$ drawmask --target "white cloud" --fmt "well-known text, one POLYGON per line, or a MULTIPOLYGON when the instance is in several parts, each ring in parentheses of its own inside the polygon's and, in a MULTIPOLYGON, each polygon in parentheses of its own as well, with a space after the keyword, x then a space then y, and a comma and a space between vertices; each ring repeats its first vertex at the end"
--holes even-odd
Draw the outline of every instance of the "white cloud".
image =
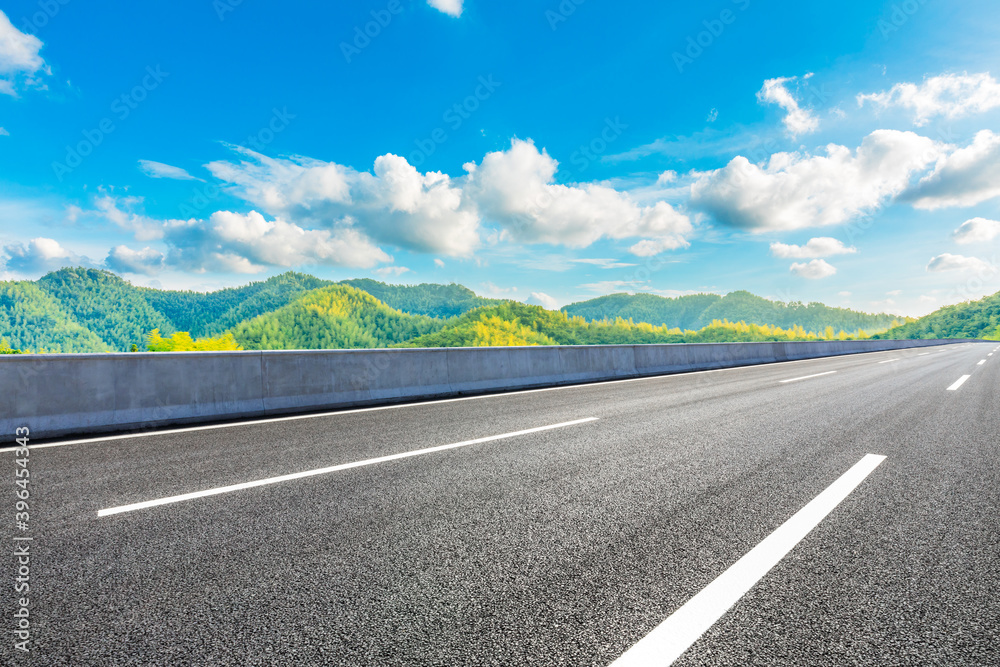
POLYGON ((976 217, 965 222, 961 225, 953 232, 952 237, 955 242, 960 244, 981 243, 987 243, 1000 236, 1000 221, 996 221, 985 219, 980 217, 976 217))
POLYGON ((946 74, 927 78, 921 83, 898 83, 889 90, 878 93, 857 95, 859 107, 870 102, 881 108, 898 107, 913 111, 915 126, 924 126, 933 117, 941 116, 951 119, 988 111, 1000 105, 1000 84, 989 73, 963 74, 946 74))
MULTIPOLYGON (((163 238, 168 228, 182 226, 187 223, 178 220, 164 221, 158 220, 133 212, 133 208, 140 205, 143 200, 139 197, 127 197, 117 198, 110 195, 102 195, 96 199, 94 204, 97 212, 100 216, 116 225, 121 229, 131 232, 137 240, 142 241, 158 240, 163 238)), ((78 210, 70 210, 67 216, 74 219, 83 214, 78 210)))
POLYGON ((460 17, 463 11, 463 6, 464 0, 428 0, 428 5, 448 15, 455 17, 460 17))
MULTIPOLYGON (((133 232, 138 240, 160 240, 167 246, 166 265, 194 272, 217 271, 244 273, 257 273, 269 267, 289 268, 304 265, 317 265, 359 268, 372 268, 378 264, 392 262, 391 258, 346 219, 327 228, 317 229, 306 228, 280 218, 269 219, 255 211, 245 214, 222 211, 215 212, 206 220, 158 220, 132 211, 143 200, 135 197, 118 198, 106 195, 97 199, 95 212, 122 228, 133 232)), ((137 259, 123 250, 111 257, 111 261, 123 264, 137 259)))
POLYGON ((793 263, 790 268, 791 272, 801 277, 808 279, 822 279, 834 275, 837 269, 822 259, 815 259, 807 263, 793 263))
POLYGON ((838 292, 838 296, 842 297, 847 298, 852 296, 852 292, 848 291, 840 291, 842 292, 838 292))
POLYGON ((663 172, 658 176, 657 181, 657 185, 666 185, 676 181, 678 177, 678 173, 674 170, 668 170, 663 172))
POLYGON ((857 249, 853 247, 847 247, 837 239, 829 237, 817 237, 809 240, 805 246, 792 245, 776 242, 770 243, 770 250, 773 257, 798 259, 827 257, 836 255, 857 253, 857 249))
MULTIPOLYGON (((788 89, 787 84, 797 81, 799 77, 786 77, 765 80, 762 88, 757 94, 758 100, 762 103, 775 103, 787 112, 783 122, 789 135, 795 137, 817 131, 820 122, 809 109, 802 108, 794 96, 788 89)), ((806 74, 802 79, 809 79, 813 74, 806 74)))
POLYGON ((356 171, 349 167, 302 157, 291 159, 273 159, 246 149, 236 149, 247 158, 239 164, 221 161, 206 165, 214 176, 230 184, 230 191, 268 213, 306 227, 328 227, 349 218, 354 226, 376 240, 417 251, 442 253, 451 256, 468 256, 479 244, 478 219, 473 202, 466 201, 462 189, 448 176, 438 172, 420 173, 403 158, 392 154, 383 155, 375 160, 373 173, 356 171))
POLYGON ((601 281, 593 283, 588 283, 580 285, 579 287, 588 291, 603 295, 613 293, 618 293, 622 292, 633 293, 637 291, 650 291, 644 282, 632 280, 614 280, 610 281, 601 281))
POLYGON ((518 291, 517 287, 504 288, 488 281, 480 284, 481 286, 488 296, 496 298, 504 298, 509 295, 518 291))
POLYGON ((587 264, 596 266, 602 269, 613 269, 637 266, 633 263, 625 263, 613 259, 603 258, 581 258, 579 259, 571 259, 569 262, 587 264))
POLYGON ((438 258, 434 258, 434 263, 437 268, 444 268, 445 266, 445 262, 438 258))
POLYGON ((224 271, 240 273, 258 273, 269 267, 292 267, 312 264, 358 268, 371 268, 380 263, 393 261, 390 257, 361 233, 347 224, 339 225, 333 229, 306 229, 280 219, 268 220, 260 213, 252 211, 247 215, 225 211, 215 212, 207 221, 189 221, 182 227, 173 226, 168 231, 165 240, 171 247, 167 262, 180 268, 196 271, 224 271))
POLYGON ((0 128, 0 136, 10 136, 9 133, 5 128, 1 127, 0 128))
POLYGON ((691 187, 691 205, 708 212, 722 223, 756 232, 779 230, 791 230, 842 223, 874 209, 906 188, 912 175, 937 159, 944 149, 943 145, 911 132, 878 130, 865 137, 857 151, 833 143, 827 146, 825 155, 778 153, 771 155, 764 167, 753 164, 743 156, 736 157, 724 168, 700 174, 691 187))
POLYGON ((989 263, 974 257, 969 257, 948 253, 944 253, 931 259, 926 268, 927 272, 960 271, 968 271, 985 272, 989 271, 993 268, 989 263))
POLYGON ((376 269, 375 273, 384 277, 397 277, 411 270, 409 268, 401 266, 387 266, 376 269))
POLYGON ((938 161, 933 171, 905 193, 904 199, 911 201, 916 208, 931 210, 949 207, 967 207, 1000 196, 1000 136, 988 130, 979 131, 969 146, 956 150, 938 161))
POLYGON ((542 292, 532 292, 530 297, 524 302, 529 305, 537 305, 549 310, 559 310, 559 302, 554 297, 542 292))
POLYGON ((705 119, 709 123, 713 123, 717 120, 719 113, 717 108, 712 108, 705 119))
POLYGON ((139 159, 140 168, 146 175, 155 178, 163 178, 179 180, 202 180, 193 176, 184 169, 155 161, 139 159))
POLYGON ((470 163, 465 166, 469 174, 467 191, 478 204, 482 215, 504 227, 506 238, 523 243, 550 243, 584 248, 602 238, 620 239, 634 237, 650 237, 660 240, 665 247, 677 248, 688 246, 685 236, 693 231, 690 219, 662 200, 651 206, 640 206, 626 194, 606 186, 592 183, 569 186, 553 183, 559 163, 531 142, 514 139, 510 149, 487 154, 480 165, 470 163))
POLYGON ((160 272, 165 266, 165 257, 163 253, 150 247, 146 247, 140 250, 133 250, 124 245, 118 245, 111 249, 105 261, 105 265, 113 271, 121 273, 129 273, 147 275, 154 275, 160 272))
POLYGON ((27 244, 14 243, 3 247, 3 257, 6 270, 17 274, 34 275, 45 273, 63 268, 84 264, 89 265, 90 261, 86 258, 78 256, 65 248, 54 239, 42 237, 38 237, 30 240, 27 244))
POLYGON ((17 97, 17 89, 21 84, 29 86, 42 86, 39 75, 47 75, 52 73, 39 53, 44 44, 36 36, 23 33, 14 27, 4 12, 0 11, 0 93, 17 97))

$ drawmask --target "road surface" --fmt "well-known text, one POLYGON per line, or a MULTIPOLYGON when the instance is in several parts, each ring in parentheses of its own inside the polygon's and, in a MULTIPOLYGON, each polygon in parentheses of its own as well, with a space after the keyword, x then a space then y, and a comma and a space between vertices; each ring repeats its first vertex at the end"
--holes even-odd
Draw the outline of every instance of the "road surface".
MULTIPOLYGON (((1000 357, 996 344, 978 343, 793 362, 146 434, 43 444, 32 449, 31 654, 6 649, 14 664, 77 665, 621 665, 1000 665, 1000 357)), ((3 453, 13 479, 13 450, 3 453)))

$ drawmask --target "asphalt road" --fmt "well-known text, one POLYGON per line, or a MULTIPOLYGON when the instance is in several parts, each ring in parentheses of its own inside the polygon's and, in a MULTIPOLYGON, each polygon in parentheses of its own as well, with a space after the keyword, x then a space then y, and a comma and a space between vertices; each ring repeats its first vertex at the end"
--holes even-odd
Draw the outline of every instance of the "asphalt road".
MULTIPOLYGON (((1000 351, 982 343, 850 356, 547 390, 33 448, 30 457, 32 487, 31 654, 3 648, 12 665, 611 665, 870 453, 886 457, 675 661, 675 665, 1000 665, 1000 351), (451 444, 463 446, 99 516, 103 510, 451 444), (479 442, 468 441, 557 425, 562 426, 479 442)), ((11 629, 15 595, 6 584, 6 620, 11 629)), ((14 454, 8 449, 3 458, 13 493, 14 454)))

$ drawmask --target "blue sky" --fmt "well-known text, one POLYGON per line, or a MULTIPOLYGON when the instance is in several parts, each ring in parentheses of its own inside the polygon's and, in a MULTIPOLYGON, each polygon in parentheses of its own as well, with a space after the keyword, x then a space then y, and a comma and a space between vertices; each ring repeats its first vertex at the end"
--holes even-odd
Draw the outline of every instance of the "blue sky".
POLYGON ((392 282, 462 282, 478 292, 554 306, 619 291, 677 294, 745 289, 769 297, 913 315, 1000 290, 1000 84, 996 79, 1000 9, 994 3, 925 1, 808 3, 725 0, 698 3, 561 1, 383 0, 332 3, 208 0, 153 3, 34 0, 0 5, 0 279, 32 278, 72 263, 112 269, 137 284, 201 290, 241 284, 293 269, 328 278, 371 277, 392 282))

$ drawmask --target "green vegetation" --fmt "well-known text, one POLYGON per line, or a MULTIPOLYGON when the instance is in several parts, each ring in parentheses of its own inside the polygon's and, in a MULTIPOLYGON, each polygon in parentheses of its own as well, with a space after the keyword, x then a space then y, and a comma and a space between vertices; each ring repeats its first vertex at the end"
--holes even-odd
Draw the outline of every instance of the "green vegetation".
POLYGON ((335 349, 383 347, 434 331, 444 326, 444 321, 424 316, 405 314, 384 304, 367 293, 346 285, 335 285, 311 291, 286 306, 237 325, 232 331, 237 342, 247 349, 335 349))
POLYGON ((110 272, 81 268, 68 268, 51 273, 40 279, 37 285, 57 301, 76 323, 92 332, 114 350, 126 350, 132 343, 141 342, 145 333, 155 328, 171 333, 177 329, 164 315, 153 308, 143 296, 139 289, 110 272))
POLYGON ((218 337, 193 339, 188 332, 177 332, 168 338, 162 337, 159 331, 155 329, 146 337, 146 347, 148 351, 155 352, 204 351, 229 351, 242 350, 243 348, 238 345, 232 333, 227 333, 218 337))
MULTIPOLYGON (((35 282, 0 282, 0 336, 7 338, 11 350, 46 352, 94 352, 138 350, 251 349, 340 349, 391 346, 472 346, 700 342, 770 340, 801 340, 861 337, 902 323, 887 315, 871 315, 817 304, 773 302, 742 291, 723 296, 703 294, 670 299, 648 294, 632 295, 618 294, 570 305, 560 313, 511 301, 483 298, 461 285, 392 285, 364 278, 336 283, 293 271, 243 286, 210 292, 172 291, 134 286, 109 272, 82 268, 56 270, 35 282)), ((995 320, 991 329, 1000 336, 995 320)))
POLYGON ((196 336, 216 335, 248 319, 277 310, 309 291, 332 284, 331 282, 295 272, 287 272, 264 281, 253 282, 246 286, 207 293, 188 291, 169 291, 146 288, 140 288, 147 301, 170 320, 177 329, 187 331, 196 336))
POLYGON ((622 319, 693 330, 701 329, 714 321, 743 322, 787 328, 801 327, 815 333, 822 333, 827 327, 849 331, 864 329, 870 331, 883 331, 899 323, 898 318, 885 314, 874 315, 840 308, 833 308, 820 303, 774 302, 744 291, 737 291, 724 296, 701 294, 671 298, 648 294, 615 294, 569 305, 562 309, 566 314, 580 316, 590 321, 622 319))
POLYGON ((413 286, 399 285, 390 285, 369 279, 343 280, 341 284, 346 284, 366 292, 391 307, 406 313, 422 315, 439 318, 448 318, 460 315, 475 308, 503 303, 503 300, 493 299, 478 296, 471 290, 461 285, 422 284, 413 286))
POLYGON ((588 322, 583 317, 569 316, 563 312, 547 311, 541 307, 509 302, 501 305, 477 309, 463 315, 439 331, 400 343, 396 347, 472 347, 486 345, 570 345, 772 341, 864 338, 868 336, 863 329, 850 334, 843 331, 836 332, 830 327, 820 334, 810 332, 799 326, 788 328, 717 320, 698 330, 684 330, 620 319, 588 322))
POLYGON ((975 338, 991 340, 1000 340, 1000 292, 980 300, 961 303, 944 307, 928 315, 893 328, 875 337, 883 339, 924 339, 975 338))
POLYGON ((20 350, 11 348, 9 340, 5 338, 0 338, 0 354, 21 354, 20 350))
POLYGON ((78 323, 60 307, 59 303, 35 284, 26 282, 0 282, 0 333, 12 348, 26 351, 63 353, 100 352, 108 350, 108 345, 92 332, 78 323))

